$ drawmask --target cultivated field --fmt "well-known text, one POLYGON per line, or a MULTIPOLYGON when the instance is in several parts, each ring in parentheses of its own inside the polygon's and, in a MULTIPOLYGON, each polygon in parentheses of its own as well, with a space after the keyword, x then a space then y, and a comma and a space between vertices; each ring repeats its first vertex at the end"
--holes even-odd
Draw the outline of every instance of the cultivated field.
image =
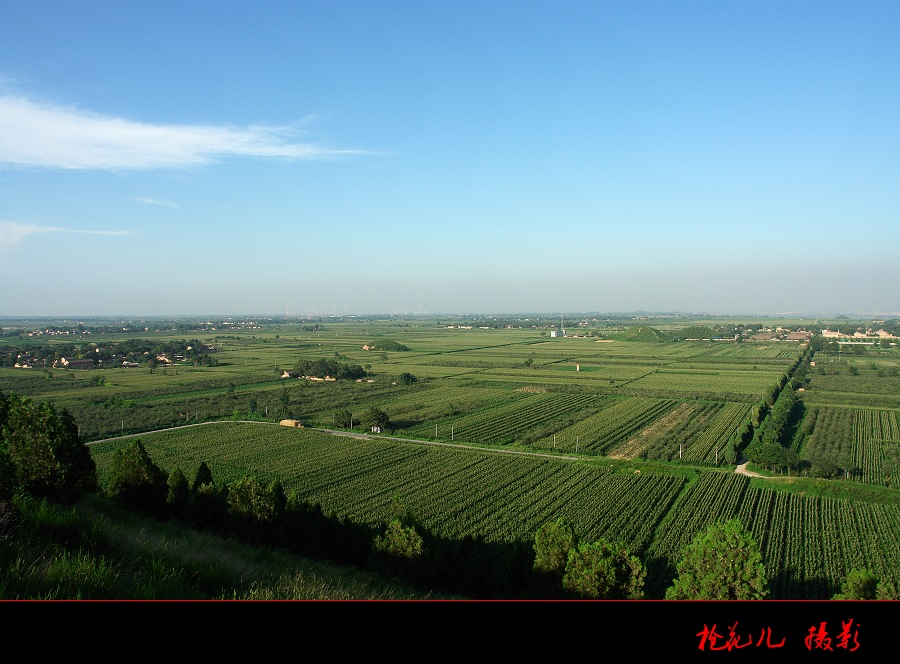
MULTIPOLYGON (((551 338, 545 325, 487 329, 414 319, 326 321, 318 325, 279 324, 198 331, 146 330, 141 337, 154 342, 197 340, 210 348, 207 363, 180 361, 81 371, 44 365, 26 369, 0 368, 2 390, 54 401, 72 412, 103 473, 115 451, 139 435, 159 465, 168 470, 177 465, 189 476, 205 460, 218 480, 232 481, 248 473, 282 483, 344 518, 371 523, 384 519, 398 496, 432 531, 446 538, 481 537, 489 541, 529 541, 543 522, 563 516, 585 538, 604 536, 627 541, 649 564, 648 592, 661 596, 682 547, 713 521, 738 515, 761 543, 774 597, 824 599, 835 593, 849 568, 865 566, 900 587, 900 352, 895 345, 809 354, 799 341, 625 341, 621 322, 588 335, 551 338), (729 446, 796 367, 790 387, 799 398, 787 444, 799 458, 837 469, 833 479, 815 479, 784 471, 767 480, 736 475, 726 456, 729 446), (315 380, 290 373, 301 363, 322 360, 362 369, 361 379, 315 380), (335 436, 315 429, 341 429, 338 419, 346 410, 354 421, 343 433, 368 434, 360 420, 372 407, 388 414, 391 428, 368 439, 335 436), (277 427, 282 418, 300 419, 306 429, 277 427)), ((49 345, 63 340, 0 338, 0 348, 49 345)), ((100 348, 116 346, 132 336, 109 333, 89 339, 100 348)))
MULTIPOLYGON (((222 422, 140 436, 150 455, 164 468, 180 467, 189 477, 202 460, 207 462, 217 480, 230 482, 250 473, 269 482, 276 478, 308 500, 341 517, 373 525, 388 520, 397 498, 428 528, 444 538, 480 537, 488 541, 532 541, 539 526, 562 516, 586 539, 602 537, 624 541, 648 563, 647 596, 660 598, 672 578, 682 547, 714 521, 738 516, 759 541, 771 584, 772 599, 828 599, 839 590, 847 569, 864 565, 895 584, 900 583, 900 503, 889 500, 856 500, 808 495, 723 470, 669 470, 663 465, 605 460, 574 460, 442 444, 400 442, 387 438, 361 439, 304 429, 290 429, 267 423, 222 422)), ((107 473, 115 451, 131 443, 128 438, 91 445, 102 475, 107 473)))

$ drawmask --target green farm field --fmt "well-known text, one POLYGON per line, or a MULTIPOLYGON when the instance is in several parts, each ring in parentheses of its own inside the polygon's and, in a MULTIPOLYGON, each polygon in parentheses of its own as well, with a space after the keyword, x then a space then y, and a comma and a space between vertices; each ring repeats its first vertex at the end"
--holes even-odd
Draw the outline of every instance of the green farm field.
MULTIPOLYGON (((470 536, 498 542, 527 542, 542 523, 563 516, 584 538, 613 537, 626 541, 648 561, 648 592, 661 597, 681 548, 712 521, 739 515, 762 545, 774 598, 829 599, 851 567, 867 566, 900 588, 900 432, 900 350, 886 345, 836 352, 836 345, 742 341, 627 341, 611 335, 550 337, 547 328, 480 329, 416 320, 343 320, 309 327, 284 323, 249 329, 145 332, 146 341, 182 343, 191 338, 211 347, 209 364, 186 362, 79 370, 37 366, 28 369, 0 366, 0 389, 55 403, 71 411, 103 474, 116 450, 140 437, 160 467, 192 473, 205 460, 218 480, 233 481, 247 474, 276 480, 343 518, 371 523, 385 519, 397 497, 439 536, 452 539, 470 536), (837 470, 829 477, 752 467, 766 478, 740 476, 726 452, 757 411, 795 369, 789 386, 798 400, 785 444, 803 460, 837 470), (296 374, 299 363, 326 361, 361 369, 357 379, 313 380, 296 374), (381 409, 390 420, 389 430, 374 435, 359 424, 365 411, 381 409), (303 421, 303 430, 276 426, 284 417, 303 421), (337 427, 339 413, 351 413, 353 427, 337 427)), ((0 350, 45 345, 47 340, 0 337, 0 350)), ((131 337, 108 333, 89 342, 113 349, 131 337)))
MULTIPOLYGON (((643 397, 672 400, 731 401, 746 404, 759 400, 801 351, 798 344, 790 344, 790 352, 760 344, 689 342, 673 344, 598 341, 592 338, 548 338, 545 329, 465 329, 406 324, 387 325, 368 322, 327 324, 308 332, 283 325, 267 330, 209 332, 198 339, 215 347, 216 366, 169 365, 151 370, 143 367, 79 371, 43 367, 24 371, 0 367, 0 377, 5 389, 41 399, 51 399, 77 413, 82 435, 88 440, 211 419, 234 418, 276 420, 289 417, 320 425, 331 424, 335 410, 346 408, 357 413, 374 406, 386 411, 400 428, 398 435, 408 428, 419 438, 437 429, 440 440, 463 418, 485 418, 493 409, 526 397, 531 390, 546 393, 577 393, 618 398, 643 397), (281 376, 301 361, 325 358, 365 368, 366 380, 323 383, 281 376), (408 351, 364 350, 364 346, 384 341, 402 344, 408 351), (398 377, 406 372, 416 377, 414 385, 398 385, 398 377)), ((472 443, 503 441, 506 445, 529 444, 596 413, 597 405, 585 399, 583 408, 556 409, 548 396, 545 410, 517 423, 512 415, 489 440, 471 439, 472 443)), ((153 340, 174 341, 188 337, 159 333, 153 340)), ((119 340, 107 335, 92 342, 114 344, 119 340)))
MULTIPOLYGON (((432 532, 449 540, 475 536, 490 542, 529 542, 541 524, 564 517, 585 539, 604 537, 623 540, 648 562, 648 598, 660 598, 671 578, 682 547, 715 520, 737 516, 747 524, 760 544, 775 599, 828 599, 838 590, 848 568, 865 565, 894 584, 900 583, 900 503, 895 492, 855 498, 813 495, 814 483, 784 485, 719 470, 675 470, 663 464, 635 461, 590 460, 430 443, 416 443, 381 437, 348 437, 307 429, 291 429, 267 423, 219 422, 139 436, 151 456, 163 469, 180 468, 189 475, 205 460, 217 481, 235 481, 248 472, 265 481, 279 480, 302 497, 343 518, 373 525, 388 519, 398 498, 432 532)), ((132 443, 131 437, 91 444, 101 477, 107 477, 115 452, 132 443)))

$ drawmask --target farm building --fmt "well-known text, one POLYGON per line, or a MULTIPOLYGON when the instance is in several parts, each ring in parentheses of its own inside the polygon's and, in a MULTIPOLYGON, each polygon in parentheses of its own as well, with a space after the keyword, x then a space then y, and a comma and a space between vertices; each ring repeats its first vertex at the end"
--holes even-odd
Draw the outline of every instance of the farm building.
POLYGON ((292 419, 285 419, 280 421, 280 426, 285 426, 299 428, 303 428, 303 424, 300 420, 292 419))

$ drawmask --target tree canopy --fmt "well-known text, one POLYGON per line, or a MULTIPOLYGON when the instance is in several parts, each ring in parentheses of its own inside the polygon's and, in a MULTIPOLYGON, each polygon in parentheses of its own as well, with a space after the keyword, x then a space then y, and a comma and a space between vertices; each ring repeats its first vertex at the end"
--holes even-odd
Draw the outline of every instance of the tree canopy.
POLYGON ((399 375, 398 380, 400 384, 405 385, 409 385, 417 382, 417 377, 411 373, 408 372, 404 372, 399 375))
POLYGON ((554 575, 560 581, 565 572, 569 551, 577 546, 577 538, 572 528, 562 518, 546 524, 536 532, 534 545, 535 557, 533 568, 536 572, 554 575))
POLYGON ((560 518, 541 527, 535 534, 533 570, 542 584, 555 583, 570 597, 589 599, 635 599, 643 597, 643 592, 646 570, 639 558, 633 555, 624 544, 601 539, 594 542, 581 542, 573 529, 565 520, 560 518))
POLYGON ((841 591, 833 596, 835 600, 895 600, 900 598, 896 588, 889 582, 882 582, 877 575, 870 570, 863 568, 849 571, 842 586, 841 591))
POLYGON ((346 379, 350 380, 363 378, 367 375, 365 370, 360 365, 337 362, 339 361, 326 358, 315 360, 299 360, 296 365, 296 375, 321 378, 328 377, 338 379, 346 379))
POLYGON ((740 520, 736 519, 711 524, 706 531, 696 536, 690 545, 686 547, 682 560, 677 565, 677 576, 665 594, 666 599, 740 600, 763 599, 768 593, 768 583, 759 547, 751 534, 745 529, 740 520))
POLYGON ((601 539, 591 543, 582 543, 570 550, 562 583, 563 588, 577 597, 591 599, 639 599, 643 597, 643 590, 646 573, 645 567, 638 557, 633 555, 625 545, 601 539))
POLYGON ((364 411, 360 418, 362 426, 366 429, 374 430, 378 429, 382 431, 386 430, 390 428, 390 420, 388 414, 378 408, 372 407, 364 411))
POLYGON ((38 403, 15 394, 6 395, 0 390, 0 498, 22 491, 37 497, 44 497, 63 502, 73 501, 82 493, 95 491, 97 487, 97 476, 95 463, 79 434, 74 418, 65 408, 60 410, 51 402, 38 403))
POLYGON ((136 439, 128 448, 117 450, 112 471, 112 475, 107 491, 108 495, 118 501, 129 509, 160 517, 168 513, 167 500, 169 492, 168 475, 153 462, 140 439, 136 439))
POLYGON ((364 350, 393 351, 398 352, 407 351, 408 347, 395 341, 382 339, 370 342, 364 345, 364 350))

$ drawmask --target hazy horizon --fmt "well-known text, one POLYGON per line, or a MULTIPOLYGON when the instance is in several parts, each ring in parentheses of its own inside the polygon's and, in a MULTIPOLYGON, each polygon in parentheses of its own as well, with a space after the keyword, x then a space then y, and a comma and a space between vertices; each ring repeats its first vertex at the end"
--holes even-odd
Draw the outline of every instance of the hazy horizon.
POLYGON ((50 321, 61 322, 97 320, 106 322, 113 321, 148 320, 172 321, 176 320, 199 321, 243 320, 258 319, 268 321, 300 321, 331 318, 352 319, 394 318, 398 319, 479 318, 522 318, 562 319, 564 324, 570 324, 574 319, 595 318, 661 318, 709 320, 742 318, 749 319, 804 320, 811 319, 863 321, 900 319, 900 313, 896 312, 866 315, 850 312, 725 312, 653 311, 635 310, 631 311, 480 311, 410 312, 377 312, 350 314, 294 314, 255 312, 203 312, 192 314, 108 314, 79 315, 75 314, 18 316, 1 314, 0 321, 50 321))

